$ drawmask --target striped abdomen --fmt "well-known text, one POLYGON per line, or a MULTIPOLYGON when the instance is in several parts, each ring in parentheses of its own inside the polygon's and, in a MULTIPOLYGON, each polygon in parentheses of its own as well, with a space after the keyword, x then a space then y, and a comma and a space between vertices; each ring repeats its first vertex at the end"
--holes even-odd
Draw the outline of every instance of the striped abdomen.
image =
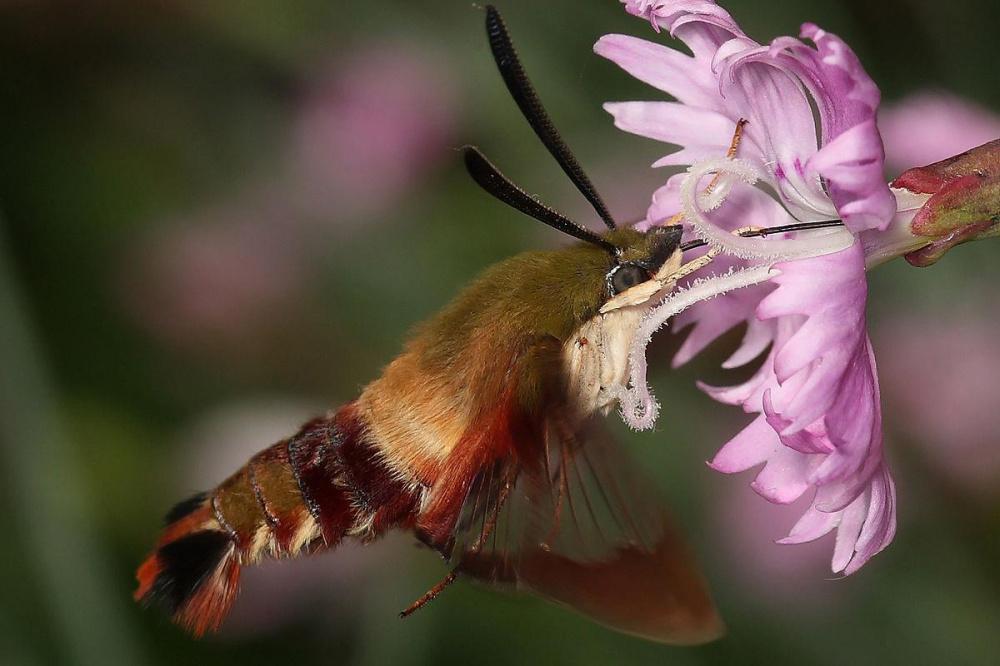
POLYGON ((202 493, 176 506, 167 517, 167 526, 154 551, 136 573, 139 583, 135 598, 145 603, 164 603, 177 622, 198 635, 218 628, 235 599, 241 567, 255 563, 265 556, 286 557, 333 548, 347 535, 367 541, 376 538, 391 527, 412 525, 420 493, 393 477, 366 434, 365 426, 353 402, 333 415, 307 423, 296 435, 258 453, 242 468, 210 493, 202 493))

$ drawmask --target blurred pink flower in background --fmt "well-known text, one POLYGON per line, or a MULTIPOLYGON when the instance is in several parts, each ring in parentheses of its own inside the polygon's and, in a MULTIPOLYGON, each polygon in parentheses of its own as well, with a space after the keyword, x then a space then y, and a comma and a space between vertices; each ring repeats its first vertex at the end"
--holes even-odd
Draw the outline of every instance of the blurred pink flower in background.
POLYGON ((308 208, 343 217, 372 214, 394 208, 401 197, 428 177, 428 172, 452 154, 449 144, 457 122, 458 108, 454 81, 445 63, 432 58, 428 50, 392 43, 371 46, 319 74, 306 94, 295 122, 289 179, 291 194, 308 208))
POLYGON ((715 556, 726 564, 722 568, 723 574, 745 594, 753 598, 754 602, 779 612, 796 613, 807 611, 821 613, 837 606, 843 599, 847 588, 829 579, 829 555, 833 535, 802 544, 794 549, 775 547, 775 542, 788 532, 809 505, 811 498, 804 496, 790 504, 778 506, 760 501, 748 485, 712 481, 710 489, 709 519, 716 543, 722 547, 715 556))
POLYGON ((449 143, 456 121, 452 75, 446 66, 429 55, 427 48, 391 42, 366 49, 321 70, 310 82, 294 110, 290 144, 281 166, 270 181, 243 185, 241 195, 160 225, 138 241, 121 278, 126 305, 132 314, 155 338, 183 348, 244 346, 270 331, 267 327, 304 304, 314 268, 333 239, 344 237, 390 213, 451 153, 449 143))
POLYGON ((732 473, 763 465, 751 486, 770 502, 787 504, 811 495, 811 504, 781 543, 803 543, 836 531, 832 570, 850 575, 891 542, 895 529, 895 488, 883 459, 881 406, 873 353, 866 331, 867 267, 925 243, 909 232, 909 222, 926 197, 891 191, 884 179, 883 151, 875 120, 880 94, 847 44, 812 24, 802 25, 803 40, 782 36, 763 46, 748 38, 725 10, 709 0, 650 2, 625 0, 626 9, 685 42, 692 55, 624 35, 607 35, 594 48, 638 78, 671 95, 676 101, 608 103, 618 128, 683 147, 655 165, 694 164, 687 173, 672 177, 654 196, 645 225, 661 224, 680 210, 696 235, 726 256, 715 274, 698 278, 664 300, 642 324, 631 357, 631 388, 621 395, 625 420, 635 428, 650 428, 658 410, 647 388, 645 350, 650 335, 671 317, 694 305, 676 324, 695 324, 678 361, 685 361, 731 327, 749 321, 744 342, 724 366, 738 368, 771 349, 758 373, 743 385, 721 389, 703 387, 718 401, 741 406, 758 418, 722 448, 711 464, 716 470, 732 473), (779 239, 735 239, 730 232, 739 226, 763 226, 842 219, 846 227, 779 239), (739 118, 749 119, 736 161, 723 158, 739 118), (709 194, 698 194, 712 174, 722 174, 716 188, 709 194), (752 185, 760 181, 771 187, 778 200, 752 185))
MULTIPOLYGON (((887 401, 898 418, 893 422, 919 446, 935 468, 963 489, 990 499, 1000 493, 1000 397, 993 388, 1000 373, 1000 352, 995 343, 995 323, 981 310, 942 311, 938 316, 918 320, 899 313, 880 326, 875 337, 893 341, 881 355, 888 386, 887 401)), ((923 91, 906 97, 886 109, 880 119, 889 163, 900 169, 940 160, 1000 137, 1000 115, 962 98, 942 91, 923 91)))
MULTIPOLYGON (((336 552, 300 558, 292 562, 269 560, 243 571, 240 599, 224 627, 224 635, 242 636, 277 630, 287 623, 307 615, 322 623, 357 614, 357 606, 364 594, 366 577, 386 564, 392 557, 392 547, 363 547, 351 541, 337 546, 336 552)), ((182 498, 215 486, 245 464, 254 454, 295 432, 301 424, 325 410, 283 398, 249 400, 223 406, 205 414, 187 428, 177 449, 180 482, 174 493, 182 498)))
POLYGON ((876 337, 894 342, 886 346, 881 359, 887 383, 887 401, 898 418, 894 419, 895 426, 919 446, 933 469, 942 473, 958 486, 985 499, 1000 497, 1000 396, 995 389, 1000 373, 1000 349, 997 345, 996 321, 988 311, 943 311, 937 316, 918 320, 904 315, 896 315, 878 328, 876 337))
POLYGON ((303 297, 302 284, 309 271, 303 260, 303 238, 280 222, 280 203, 267 208, 261 205, 242 209, 234 207, 204 211, 190 220, 150 233, 128 258, 123 288, 128 308, 150 333, 173 346, 190 347, 218 341, 243 347, 255 337, 262 327, 282 317, 300 305, 303 297))
POLYGON ((908 168, 937 162, 1000 137, 1000 115, 961 97, 944 91, 927 90, 911 94, 884 108, 879 117, 879 126, 885 145, 887 163, 892 173, 898 173, 908 168))

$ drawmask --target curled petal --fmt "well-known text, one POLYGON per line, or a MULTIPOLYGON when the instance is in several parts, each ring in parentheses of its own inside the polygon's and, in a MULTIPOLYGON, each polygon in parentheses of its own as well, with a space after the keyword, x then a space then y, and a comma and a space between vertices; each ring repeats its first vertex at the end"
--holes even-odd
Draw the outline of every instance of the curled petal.
POLYGON ((698 382, 697 386, 716 401, 725 404, 743 407, 744 411, 751 412, 755 411, 751 405, 762 403, 763 397, 769 387, 769 382, 773 374, 770 358, 768 358, 763 366, 748 380, 742 384, 726 387, 718 387, 709 385, 704 382, 698 382))
POLYGON ((785 432, 793 432, 807 426, 826 413, 836 398, 847 370, 860 370, 859 355, 867 361, 864 311, 868 288, 864 276, 864 256, 860 243, 847 250, 803 261, 782 263, 775 267, 783 272, 774 280, 780 287, 762 301, 757 312, 758 317, 765 319, 793 315, 806 316, 800 328, 782 345, 775 348, 775 373, 779 387, 775 393, 775 403, 789 424, 785 432), (791 390, 780 385, 799 372, 805 372, 802 382, 791 390))
MULTIPOLYGON (((829 439, 823 419, 819 419, 808 427, 796 431, 790 434, 785 432, 789 423, 775 410, 771 390, 766 390, 763 395, 764 414, 767 418, 767 422, 778 435, 783 445, 802 453, 829 454, 837 450, 829 439)), ((811 472, 809 479, 810 483, 815 483, 815 472, 811 472)))
POLYGON ((720 92, 731 110, 749 121, 745 136, 759 146, 763 157, 760 166, 768 181, 777 191, 796 217, 803 220, 830 219, 835 212, 818 178, 807 172, 806 165, 819 147, 811 100, 800 79, 780 60, 774 59, 766 46, 750 45, 734 40, 730 45, 733 51, 718 61, 720 92))
POLYGON ((765 351, 772 342, 773 338, 773 329, 766 323, 754 318, 748 320, 748 326, 740 345, 737 349, 721 366, 725 369, 732 369, 741 367, 749 363, 765 351))
POLYGON ((779 540, 777 543, 791 545, 805 543, 821 538, 838 527, 841 517, 839 513, 829 513, 816 510, 813 506, 809 508, 800 518, 792 528, 787 536, 779 540))
POLYGON ((712 0, 622 0, 627 12, 648 20, 657 32, 666 27, 671 35, 679 37, 695 53, 696 57, 705 52, 713 52, 715 47, 733 35, 743 34, 739 27, 729 14, 712 0))
MULTIPOLYGON (((763 293, 771 290, 766 284, 724 294, 701 307, 684 312, 675 319, 675 325, 679 330, 692 322, 693 327, 672 361, 673 368, 680 367, 702 351, 724 333, 747 320, 752 314, 763 293)), ((736 362, 728 367, 737 367, 757 357, 770 342, 769 332, 757 330, 764 327, 758 324, 754 329, 755 335, 750 337, 750 330, 739 350, 740 356, 733 355, 737 361, 743 356, 750 357, 741 363, 736 362)))
MULTIPOLYGON (((880 101, 880 92, 851 48, 837 36, 822 29, 814 24, 808 23, 802 25, 801 38, 810 39, 815 43, 817 49, 811 49, 803 45, 790 45, 789 50, 803 69, 799 71, 804 81, 813 91, 813 96, 822 103, 819 108, 825 145, 852 127, 874 120, 880 101)), ((792 43, 779 44, 776 40, 772 47, 783 47, 792 43)))
POLYGON ((884 150, 874 119, 870 119, 843 132, 815 154, 808 164, 808 169, 813 170, 825 179, 830 196, 836 207, 840 217, 852 232, 857 233, 871 229, 883 230, 889 225, 896 211, 896 200, 882 176, 884 171, 884 150))
POLYGON ((834 529, 838 532, 832 564, 833 571, 850 575, 862 567, 869 559, 889 545, 894 537, 896 526, 895 501, 895 487, 890 474, 884 466, 880 466, 872 476, 868 486, 845 508, 832 512, 822 510, 818 505, 819 493, 811 506, 790 531, 789 535, 778 541, 782 544, 798 544, 818 539, 834 529))
POLYGON ((854 555, 845 567, 844 573, 848 575, 855 572, 873 556, 890 544, 894 537, 896 528, 895 487, 893 479, 884 465, 874 474, 867 498, 868 503, 866 520, 854 548, 854 555))

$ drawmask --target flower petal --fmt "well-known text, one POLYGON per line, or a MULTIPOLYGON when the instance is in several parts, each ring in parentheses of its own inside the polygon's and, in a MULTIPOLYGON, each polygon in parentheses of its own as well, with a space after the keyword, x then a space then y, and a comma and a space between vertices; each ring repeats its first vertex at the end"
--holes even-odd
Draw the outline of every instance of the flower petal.
POLYGON ((766 323, 756 319, 750 319, 744 337, 736 351, 721 365, 723 369, 734 369, 750 363, 766 350, 773 340, 774 333, 773 328, 766 323))
POLYGON ((856 234, 869 229, 885 230, 896 211, 896 199, 883 179, 884 165, 884 152, 880 136, 873 118, 842 133, 826 145, 809 160, 808 170, 813 170, 826 180, 827 188, 841 218, 849 229, 856 234))
POLYGON ((781 445, 775 448, 764 467, 751 484, 752 489, 772 503, 787 504, 796 500, 811 487, 807 480, 810 468, 815 462, 814 458, 781 445))
POLYGON ((838 527, 831 567, 834 572, 841 572, 848 566, 855 553, 855 547, 866 517, 866 500, 865 496, 860 496, 848 507, 842 511, 838 527))
POLYGON ((827 534, 839 525, 841 517, 839 513, 830 513, 819 511, 811 506, 800 518, 792 528, 787 536, 778 540, 778 544, 800 544, 815 540, 827 534))
POLYGON ((765 499, 780 503, 792 501, 813 486, 818 490, 810 508, 782 544, 808 541, 836 528, 838 534, 833 563, 834 571, 852 572, 889 543, 894 527, 894 490, 882 457, 882 420, 874 355, 865 330, 864 312, 867 289, 864 279, 864 253, 860 242, 837 254, 779 264, 781 274, 772 280, 778 287, 761 301, 756 315, 771 326, 773 348, 759 371, 745 384, 724 389, 701 387, 715 398, 762 415, 720 451, 718 468, 727 471, 745 469, 766 455, 765 465, 752 485, 765 499), (739 446, 753 446, 749 451, 738 451, 739 446))
POLYGON ((674 97, 677 101, 697 107, 714 108, 718 101, 718 90, 716 80, 709 67, 699 67, 694 58, 662 45, 626 35, 610 34, 599 38, 594 47, 595 53, 612 61, 634 77, 674 97))
POLYGON ((867 518, 855 546, 855 555, 845 568, 844 573, 849 575, 855 572, 873 556, 889 545, 895 536, 896 524, 895 501, 895 485, 888 470, 883 467, 873 478, 867 518))
POLYGON ((725 473, 736 473, 744 471, 764 462, 780 447, 780 443, 776 435, 763 416, 754 420, 724 446, 708 464, 714 470, 725 473))
POLYGON ((684 146, 691 144, 696 145, 718 145, 724 152, 724 146, 728 145, 735 124, 728 118, 715 112, 674 102, 619 102, 605 104, 604 108, 614 117, 616 127, 625 131, 661 141, 684 146))

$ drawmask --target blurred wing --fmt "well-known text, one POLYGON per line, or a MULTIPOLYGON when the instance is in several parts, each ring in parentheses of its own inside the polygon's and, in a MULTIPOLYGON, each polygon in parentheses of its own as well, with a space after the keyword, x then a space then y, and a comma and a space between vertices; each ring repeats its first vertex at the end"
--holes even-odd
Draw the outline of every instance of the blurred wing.
POLYGON ((461 573, 489 583, 526 590, 567 606, 607 626, 623 632, 666 643, 683 644, 704 643, 721 635, 723 628, 703 578, 655 494, 628 459, 594 421, 573 430, 563 421, 554 419, 547 423, 544 446, 537 447, 537 460, 502 461, 480 473, 470 490, 456 531, 452 559, 461 573))

